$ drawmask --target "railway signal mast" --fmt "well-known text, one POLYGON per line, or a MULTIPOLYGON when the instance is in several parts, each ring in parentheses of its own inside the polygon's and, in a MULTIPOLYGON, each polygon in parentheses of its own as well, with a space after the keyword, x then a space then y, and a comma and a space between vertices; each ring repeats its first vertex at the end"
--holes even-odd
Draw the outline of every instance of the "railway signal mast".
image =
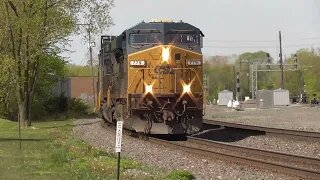
POLYGON ((236 75, 236 100, 239 101, 240 101, 240 72, 237 72, 236 75))

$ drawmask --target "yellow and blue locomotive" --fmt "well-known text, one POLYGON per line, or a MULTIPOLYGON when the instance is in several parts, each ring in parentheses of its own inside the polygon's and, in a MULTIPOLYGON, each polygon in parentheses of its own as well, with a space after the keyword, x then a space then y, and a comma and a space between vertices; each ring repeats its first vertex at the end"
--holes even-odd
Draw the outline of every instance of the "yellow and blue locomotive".
POLYGON ((204 109, 203 58, 201 50, 202 46, 203 33, 196 27, 184 22, 161 21, 143 22, 131 28, 126 30, 118 36, 101 36, 101 47, 99 58, 98 99, 100 111, 102 116, 105 120, 113 123, 120 120, 124 121, 124 127, 133 131, 149 134, 190 134, 198 132, 201 128, 204 109))

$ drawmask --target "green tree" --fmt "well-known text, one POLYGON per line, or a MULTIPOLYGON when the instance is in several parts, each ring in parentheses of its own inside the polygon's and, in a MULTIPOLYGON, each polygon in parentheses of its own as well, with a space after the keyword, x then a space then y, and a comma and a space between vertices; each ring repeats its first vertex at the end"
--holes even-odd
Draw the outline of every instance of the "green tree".
MULTIPOLYGON (((244 99, 245 96, 249 96, 251 95, 250 82, 250 65, 254 63, 257 63, 264 64, 268 63, 267 52, 263 51, 258 51, 256 52, 248 52, 242 53, 236 61, 235 63, 236 71, 241 73, 240 74, 240 86, 241 92, 240 91, 241 98, 239 99, 244 99)), ((258 75, 258 89, 272 89, 274 84, 270 78, 267 77, 271 74, 267 72, 259 72, 258 75)), ((272 57, 270 57, 270 61, 272 64, 272 57)))
MULTIPOLYGON (((83 66, 71 64, 69 64, 65 66, 65 75, 68 76, 91 76, 91 67, 89 65, 83 66)), ((96 75, 98 72, 97 68, 94 68, 94 74, 96 75)))
POLYGON ((48 57, 53 56, 61 51, 67 42, 66 38, 78 29, 76 24, 84 19, 89 20, 90 26, 89 31, 93 33, 100 31, 109 27, 112 23, 109 13, 112 6, 113 1, 87 0, 2 0, 0 3, 0 22, 2 25, 0 29, 0 54, 13 63, 8 68, 2 67, 13 84, 15 91, 14 96, 18 106, 20 121, 22 126, 31 125, 31 109, 35 91, 41 70, 46 70, 46 62, 48 57))
POLYGON ((41 58, 42 62, 42 65, 39 70, 38 83, 36 84, 38 84, 35 89, 35 94, 38 98, 42 98, 50 96, 53 85, 64 76, 65 76, 65 72, 64 69, 66 65, 67 62, 60 57, 56 55, 50 55, 41 58))
POLYGON ((226 64, 226 62, 211 63, 210 65, 207 61, 204 65, 204 73, 207 74, 208 80, 209 89, 208 100, 218 99, 218 92, 224 90, 229 90, 234 91, 235 87, 235 82, 233 69, 233 65, 231 64, 226 64))
MULTIPOLYGON (((295 94, 299 94, 303 92, 304 90, 307 94, 309 99, 313 98, 314 94, 315 94, 317 98, 320 98, 320 79, 317 77, 320 77, 320 54, 311 49, 312 50, 305 49, 301 49, 296 52, 297 57, 299 65, 299 69, 296 71, 296 75, 295 76, 289 75, 290 78, 286 79, 286 83, 285 85, 290 88, 290 93, 291 91, 295 94), (297 88, 300 91, 296 92, 297 88), (293 85, 293 88, 289 87, 293 85)), ((292 55, 288 60, 289 63, 293 63, 296 55, 292 55)))
POLYGON ((15 96, 14 91, 11 90, 15 87, 13 76, 12 78, 8 73, 13 64, 9 57, 0 54, 0 117, 2 116, 6 117, 15 118, 16 107, 15 100, 13 97, 15 96))

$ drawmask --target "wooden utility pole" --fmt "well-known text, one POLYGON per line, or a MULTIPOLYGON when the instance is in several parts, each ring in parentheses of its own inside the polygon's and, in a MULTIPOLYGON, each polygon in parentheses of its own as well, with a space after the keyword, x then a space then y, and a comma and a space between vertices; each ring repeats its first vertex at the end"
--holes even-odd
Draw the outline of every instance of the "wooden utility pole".
POLYGON ((91 29, 91 24, 89 24, 88 34, 89 36, 89 45, 90 61, 91 70, 92 84, 93 100, 93 106, 95 110, 96 104, 96 99, 95 84, 94 68, 93 61, 92 48, 92 44, 91 29))
POLYGON ((96 103, 96 97, 95 86, 95 82, 94 69, 93 58, 92 51, 93 51, 92 47, 94 46, 92 40, 92 33, 91 35, 92 28, 92 24, 90 20, 90 23, 78 24, 77 25, 86 27, 86 28, 88 35, 89 42, 88 43, 89 47, 90 59, 91 72, 92 84, 93 102, 94 111, 95 111, 96 103))
POLYGON ((281 31, 279 31, 279 36, 280 50, 280 55, 279 53, 280 61, 281 75, 281 89, 284 89, 284 75, 283 66, 282 51, 282 42, 281 35, 281 31))

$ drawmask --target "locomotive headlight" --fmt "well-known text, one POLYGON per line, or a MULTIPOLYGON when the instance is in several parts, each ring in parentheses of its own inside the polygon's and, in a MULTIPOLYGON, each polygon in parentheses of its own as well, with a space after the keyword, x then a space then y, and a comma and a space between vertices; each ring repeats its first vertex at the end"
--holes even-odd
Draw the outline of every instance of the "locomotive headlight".
POLYGON ((162 62, 166 62, 169 63, 170 55, 170 48, 168 47, 163 47, 162 52, 162 62))
POLYGON ((153 91, 153 87, 151 83, 150 85, 146 85, 145 88, 145 93, 147 94, 148 93, 152 93, 153 91))
POLYGON ((190 93, 191 91, 191 84, 187 84, 183 85, 183 93, 190 93))

